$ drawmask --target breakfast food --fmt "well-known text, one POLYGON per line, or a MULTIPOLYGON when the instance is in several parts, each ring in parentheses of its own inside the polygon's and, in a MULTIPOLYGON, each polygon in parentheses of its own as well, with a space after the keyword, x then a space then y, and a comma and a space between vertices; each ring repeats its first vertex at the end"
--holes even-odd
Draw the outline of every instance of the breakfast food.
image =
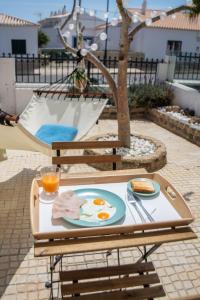
POLYGON ((105 200, 101 198, 96 198, 93 200, 93 204, 96 205, 104 205, 105 204, 105 200))
POLYGON ((132 190, 135 192, 146 193, 151 193, 155 192, 155 189, 151 181, 146 181, 132 180, 131 183, 132 190))
POLYGON ((84 203, 81 207, 80 220, 85 220, 83 221, 91 222, 104 221, 109 219, 113 217, 116 212, 116 207, 113 207, 109 202, 102 198, 96 198, 92 199, 85 199, 84 203))
POLYGON ((61 193, 56 198, 53 204, 52 211, 52 215, 53 219, 61 218, 63 217, 67 217, 71 219, 79 219, 80 217, 80 208, 84 203, 84 201, 78 197, 77 196, 74 192, 69 190, 61 193))
POLYGON ((106 220, 110 218, 110 214, 107 212, 99 212, 97 215, 97 217, 101 220, 106 220))

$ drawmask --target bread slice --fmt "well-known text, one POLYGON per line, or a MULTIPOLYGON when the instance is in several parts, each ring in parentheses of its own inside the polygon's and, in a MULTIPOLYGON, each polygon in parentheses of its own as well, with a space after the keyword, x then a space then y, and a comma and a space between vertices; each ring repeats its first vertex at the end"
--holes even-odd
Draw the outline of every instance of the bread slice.
POLYGON ((153 184, 149 181, 144 181, 132 180, 131 183, 132 190, 135 192, 147 193, 151 193, 155 192, 155 190, 153 184))

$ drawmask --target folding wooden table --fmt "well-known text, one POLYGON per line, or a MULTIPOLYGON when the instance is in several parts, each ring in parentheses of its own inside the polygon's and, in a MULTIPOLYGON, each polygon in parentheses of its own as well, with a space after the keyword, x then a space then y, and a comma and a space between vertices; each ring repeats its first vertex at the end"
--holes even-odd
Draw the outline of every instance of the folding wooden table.
MULTIPOLYGON (((83 174, 74 174, 68 175, 66 179, 61 179, 60 189, 76 189, 82 187, 97 187, 112 190, 121 195, 125 194, 125 187, 130 179, 138 177, 142 177, 152 179, 158 182, 161 188, 160 198, 163 203, 160 207, 159 202, 156 202, 160 208, 164 203, 174 211, 174 217, 159 220, 161 211, 157 213, 158 219, 153 222, 146 221, 146 223, 132 222, 130 218, 124 220, 110 226, 90 228, 81 228, 66 224, 67 222, 63 221, 59 224, 55 223, 51 217, 51 205, 41 204, 41 183, 38 179, 33 181, 31 193, 30 205, 32 232, 35 240, 34 245, 34 253, 36 257, 50 256, 50 269, 51 279, 47 286, 51 288, 51 295, 53 299, 53 272, 58 262, 62 262, 63 257, 69 255, 73 255, 99 251, 111 251, 118 248, 118 254, 120 249, 134 247, 142 247, 141 256, 137 261, 126 265, 120 265, 100 268, 95 268, 83 270, 66 271, 61 269, 59 280, 61 283, 61 288, 62 296, 67 296, 63 299, 77 299, 78 296, 82 300, 137 299, 154 299, 154 297, 161 297, 165 295, 163 288, 156 273, 152 262, 148 262, 147 258, 164 243, 182 241, 196 238, 195 234, 192 230, 189 225, 193 220, 191 213, 184 200, 174 187, 166 180, 158 174, 139 174, 140 171, 130 170, 111 171, 83 174)), ((133 209, 128 205, 126 209, 127 216, 133 209)))

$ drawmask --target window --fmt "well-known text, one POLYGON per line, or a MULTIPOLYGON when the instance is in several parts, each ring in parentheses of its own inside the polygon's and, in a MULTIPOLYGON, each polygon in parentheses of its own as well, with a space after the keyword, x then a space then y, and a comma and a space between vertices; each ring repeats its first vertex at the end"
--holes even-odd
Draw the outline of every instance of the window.
POLYGON ((12 54, 26 54, 26 40, 11 40, 12 52, 12 54))
MULTIPOLYGON (((89 37, 85 36, 84 38, 83 36, 84 46, 85 48, 89 48, 93 42, 93 37, 89 37)), ((75 49, 77 46, 77 39, 74 35, 73 40, 73 45, 72 45, 75 49)))
POLYGON ((182 41, 169 41, 171 40, 167 41, 167 54, 176 54, 180 52, 181 52, 182 46, 182 41))
POLYGON ((86 37, 88 36, 84 37, 84 43, 86 48, 91 46, 93 42, 93 37, 86 37))

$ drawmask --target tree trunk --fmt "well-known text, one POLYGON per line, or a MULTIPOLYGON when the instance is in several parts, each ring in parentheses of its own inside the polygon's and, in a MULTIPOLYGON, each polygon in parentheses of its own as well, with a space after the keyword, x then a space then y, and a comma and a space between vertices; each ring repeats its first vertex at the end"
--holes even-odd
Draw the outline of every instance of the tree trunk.
POLYGON ((128 22, 124 22, 122 25, 120 40, 119 64, 118 69, 118 89, 117 93, 118 97, 118 132, 119 140, 122 141, 123 145, 127 147, 130 147, 130 123, 129 108, 128 103, 127 82, 127 78, 128 56, 129 45, 128 38, 128 26, 129 26, 128 22))

